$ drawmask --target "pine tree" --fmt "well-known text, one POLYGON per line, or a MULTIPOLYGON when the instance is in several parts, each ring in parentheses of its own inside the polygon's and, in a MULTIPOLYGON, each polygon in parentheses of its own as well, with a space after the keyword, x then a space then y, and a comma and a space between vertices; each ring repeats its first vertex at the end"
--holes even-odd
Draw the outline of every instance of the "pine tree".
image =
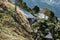
POLYGON ((36 4, 32 10, 35 12, 33 13, 38 13, 40 11, 38 6, 36 4))

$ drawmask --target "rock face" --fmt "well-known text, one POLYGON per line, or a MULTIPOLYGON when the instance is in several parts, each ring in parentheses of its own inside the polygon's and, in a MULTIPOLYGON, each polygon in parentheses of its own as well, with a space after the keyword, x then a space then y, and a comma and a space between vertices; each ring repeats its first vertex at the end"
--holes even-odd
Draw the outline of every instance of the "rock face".
MULTIPOLYGON (((21 10, 18 7, 17 9, 16 12, 14 10, 15 10, 15 6, 9 2, 8 2, 8 0, 0 0, 0 11, 4 12, 5 13, 4 11, 7 11, 9 15, 6 15, 5 19, 3 20, 3 18, 2 17, 0 21, 2 21, 2 22, 0 22, 0 25, 1 26, 0 29, 1 29, 0 34, 2 34, 2 30, 3 28, 2 27, 3 27, 3 25, 7 25, 6 28, 10 31, 9 29, 10 29, 18 35, 20 35, 23 36, 24 38, 27 38, 28 40, 33 40, 32 35, 31 35, 31 32, 33 32, 32 29, 30 27, 28 20, 26 19, 26 17, 21 13, 21 10), (12 25, 10 25, 10 24, 16 23, 17 25, 16 27, 15 26, 13 28, 12 25), (4 24, 5 21, 10 22, 10 24, 7 23, 7 24, 4 24), (9 17, 11 17, 12 18, 12 20, 11 19, 9 20, 9 17), (8 21, 6 20, 6 18, 8 18, 8 21), (10 22, 10 20, 12 21, 10 22)), ((9 33, 3 30, 3 32, 6 32, 8 34, 9 33)), ((4 15, 0 12, 0 15, 4 15)), ((7 38, 8 40, 11 40, 7 38)), ((5 28, 5 27, 4 27, 5 28)), ((9 35, 10 36, 10 35, 9 35)))

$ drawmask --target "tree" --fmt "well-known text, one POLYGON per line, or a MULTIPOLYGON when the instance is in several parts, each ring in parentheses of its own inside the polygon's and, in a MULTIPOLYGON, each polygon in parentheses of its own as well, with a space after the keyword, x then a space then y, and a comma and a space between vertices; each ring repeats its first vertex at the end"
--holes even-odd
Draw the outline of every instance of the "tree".
POLYGON ((33 35, 37 37, 36 38, 37 40, 39 35, 39 38, 43 39, 49 32, 52 34, 53 40, 55 40, 59 39, 60 40, 60 22, 57 22, 55 25, 54 22, 50 23, 52 22, 48 22, 48 20, 41 19, 39 20, 32 25, 32 29, 35 30, 34 32, 36 35, 33 35), (37 29, 37 32, 35 32, 36 31, 37 29))
POLYGON ((28 7, 27 6, 26 2, 23 2, 23 9, 27 10, 28 7))
POLYGON ((49 21, 48 19, 49 22, 54 22, 55 24, 58 20, 53 11, 47 8, 44 8, 42 11, 45 15, 49 17, 49 21))
MULTIPOLYGON (((39 35, 40 33, 40 38, 42 38, 43 40, 44 36, 45 36, 50 32, 52 34, 53 40, 55 40, 59 39, 60 40, 60 23, 54 13, 54 12, 46 8, 42 10, 42 14, 43 13, 50 18, 48 20, 42 19, 44 20, 39 19, 41 20, 37 20, 37 22, 35 22, 32 26, 33 30, 36 29, 37 30, 36 34, 38 35, 36 36, 39 36, 38 33, 39 35), (36 28, 39 27, 38 29, 36 28)), ((36 38, 37 38, 37 37, 36 37, 36 38)))
POLYGON ((32 10, 35 12, 33 13, 38 13, 40 10, 38 6, 36 4, 32 10))

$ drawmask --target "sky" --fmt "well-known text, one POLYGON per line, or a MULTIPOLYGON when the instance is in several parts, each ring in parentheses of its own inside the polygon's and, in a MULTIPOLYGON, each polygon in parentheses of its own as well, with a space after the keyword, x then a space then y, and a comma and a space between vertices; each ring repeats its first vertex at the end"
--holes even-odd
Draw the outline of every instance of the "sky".
POLYGON ((50 5, 55 5, 60 6, 60 0, 39 0, 46 3, 50 5))
MULTIPOLYGON (((36 5, 40 6, 38 7, 41 8, 47 8, 52 10, 59 19, 60 17, 60 0, 24 0, 22 1, 26 2, 28 7, 32 8, 36 5)), ((14 0, 12 0, 12 1, 13 1, 14 0)))
POLYGON ((54 0, 41 0, 41 1, 46 3, 50 5, 55 5, 56 4, 54 0))
POLYGON ((41 8, 48 8, 52 10, 59 19, 60 17, 60 0, 24 0, 24 2, 26 2, 28 7, 32 8, 36 5, 37 5, 41 8))

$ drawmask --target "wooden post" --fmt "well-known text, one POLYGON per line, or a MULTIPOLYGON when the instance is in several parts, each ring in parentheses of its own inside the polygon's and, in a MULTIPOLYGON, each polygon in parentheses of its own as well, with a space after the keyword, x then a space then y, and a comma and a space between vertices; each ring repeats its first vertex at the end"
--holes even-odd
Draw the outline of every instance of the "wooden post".
POLYGON ((16 0, 15 1, 15 12, 17 12, 17 4, 16 0))

